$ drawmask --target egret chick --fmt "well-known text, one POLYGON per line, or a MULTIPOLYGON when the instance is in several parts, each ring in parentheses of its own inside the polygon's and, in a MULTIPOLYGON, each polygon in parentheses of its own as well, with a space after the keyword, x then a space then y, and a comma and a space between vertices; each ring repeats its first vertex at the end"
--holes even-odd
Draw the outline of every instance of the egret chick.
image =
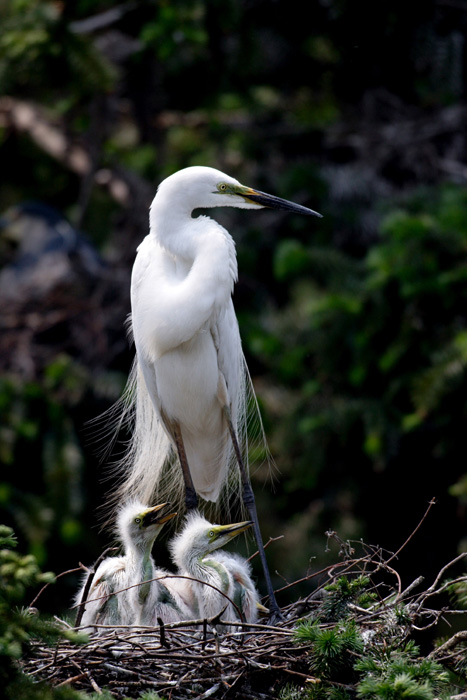
POLYGON ((192 217, 193 209, 226 206, 247 209, 273 208, 302 214, 320 216, 313 210, 242 185, 239 181, 213 168, 194 166, 176 172, 161 183, 150 208, 150 231, 139 247, 132 273, 131 290, 131 327, 136 349, 136 358, 126 395, 130 405, 135 407, 135 421, 129 453, 121 463, 127 474, 115 498, 135 497, 147 501, 171 498, 178 493, 189 511, 198 507, 198 495, 207 501, 218 502, 224 490, 238 488, 253 524, 269 596, 272 616, 280 616, 268 570, 248 471, 246 426, 248 405, 256 406, 242 350, 240 336, 231 296, 237 277, 237 264, 234 241, 226 229, 207 216, 192 217), (238 465, 236 488, 230 473, 238 465), (174 450, 181 466, 173 459, 174 450))
POLYGON ((239 613, 231 602, 238 606, 241 615, 249 622, 255 621, 257 613, 256 604, 258 597, 251 579, 247 562, 239 557, 216 551, 253 524, 251 520, 227 525, 212 524, 197 512, 192 512, 187 516, 185 526, 182 531, 172 539, 169 546, 172 553, 172 558, 180 574, 193 577, 192 586, 198 605, 199 616, 208 619, 218 614, 227 606, 223 616, 225 620, 239 620, 239 613))
MULTIPOLYGON (((160 617, 166 622, 183 618, 184 607, 177 597, 171 594, 165 580, 151 581, 151 579, 162 577, 169 573, 161 569, 157 569, 151 554, 152 547, 164 523, 176 516, 175 512, 167 513, 168 502, 150 508, 138 502, 132 502, 120 509, 117 525, 118 536, 124 550, 124 555, 105 559, 99 566, 94 576, 87 598, 81 626, 86 627, 94 625, 137 625, 152 624, 154 617, 160 617)), ((85 581, 76 599, 76 603, 81 603, 85 586, 85 581)))

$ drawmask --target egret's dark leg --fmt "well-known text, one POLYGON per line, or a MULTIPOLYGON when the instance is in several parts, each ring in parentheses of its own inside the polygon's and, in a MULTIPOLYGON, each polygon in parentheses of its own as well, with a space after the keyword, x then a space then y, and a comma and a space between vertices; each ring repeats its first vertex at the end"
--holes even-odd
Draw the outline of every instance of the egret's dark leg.
POLYGON ((273 624, 283 618, 282 614, 276 600, 269 571, 260 529, 255 500, 248 473, 244 463, 235 430, 232 421, 228 406, 224 405, 223 409, 227 422, 238 464, 240 469, 242 484, 242 491, 243 501, 248 510, 250 517, 252 521, 260 558, 264 573, 267 590, 269 598, 270 620, 273 624))
POLYGON ((192 510, 198 508, 198 500, 191 475, 184 446, 179 424, 174 421, 171 425, 171 429, 178 454, 185 485, 185 504, 187 510, 192 510))

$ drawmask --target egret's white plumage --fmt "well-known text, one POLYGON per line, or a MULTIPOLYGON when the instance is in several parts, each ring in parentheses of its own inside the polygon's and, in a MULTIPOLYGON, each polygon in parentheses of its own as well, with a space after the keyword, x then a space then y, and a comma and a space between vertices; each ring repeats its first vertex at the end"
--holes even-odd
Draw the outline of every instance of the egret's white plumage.
MULTIPOLYGON (((138 358, 132 376, 136 387, 136 419, 130 469, 122 490, 147 501, 155 497, 183 500, 186 491, 179 470, 164 470, 170 460, 174 440, 172 422, 178 422, 195 490, 204 500, 217 501, 230 467, 235 462, 229 434, 218 396, 219 371, 226 378, 233 421, 245 415, 245 368, 238 327, 231 298, 234 283, 238 277, 234 241, 224 228, 206 216, 191 218, 193 208, 223 205, 225 197, 216 191, 216 183, 234 180, 213 169, 199 167, 180 171, 161 183, 150 210, 150 232, 139 247, 132 274, 131 297, 132 306, 131 325, 138 358)), ((242 443, 244 433, 242 424, 238 433, 242 443)), ((232 206, 237 198, 232 196, 232 206)))
POLYGON ((310 214, 317 212, 241 185, 237 180, 215 169, 197 166, 183 169, 161 182, 150 209, 150 231, 139 247, 132 274, 131 293, 131 327, 136 349, 136 359, 125 396, 135 411, 130 448, 122 464, 126 474, 115 498, 132 497, 147 502, 167 499, 179 506, 184 496, 187 509, 198 507, 197 494, 207 501, 218 502, 225 485, 231 490, 241 492, 254 524, 270 597, 274 599, 260 534, 254 501, 247 470, 246 419, 248 404, 257 405, 247 397, 250 386, 231 296, 238 273, 234 242, 227 230, 207 216, 192 217, 193 209, 226 206, 251 209, 269 207, 310 214), (240 469, 231 470, 238 462, 240 469))
MULTIPOLYGON (((192 610, 188 608, 179 592, 177 584, 173 585, 174 579, 168 578, 169 572, 156 567, 151 554, 152 547, 164 523, 177 514, 163 512, 165 504, 150 508, 139 502, 131 502, 120 509, 117 520, 117 533, 124 550, 124 556, 106 558, 99 566, 94 576, 87 598, 81 626, 86 627, 96 625, 155 625, 159 616, 165 623, 193 617, 192 610)), ((87 576, 76 598, 76 603, 81 603, 87 576)))
POLYGON ((210 619, 226 608, 222 616, 223 620, 231 621, 241 619, 247 622, 255 622, 257 618, 257 607, 259 597, 251 578, 248 562, 240 556, 217 551, 232 539, 251 525, 251 520, 224 526, 211 523, 197 512, 193 511, 187 515, 184 529, 171 540, 170 545, 173 560, 180 574, 193 577, 192 587, 198 604, 199 617, 210 619))

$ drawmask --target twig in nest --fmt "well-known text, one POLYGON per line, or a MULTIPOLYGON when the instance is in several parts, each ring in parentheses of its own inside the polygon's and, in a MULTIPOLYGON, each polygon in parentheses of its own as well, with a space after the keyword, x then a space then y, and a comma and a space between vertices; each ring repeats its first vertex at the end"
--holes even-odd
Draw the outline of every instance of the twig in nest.
POLYGON ((425 520, 432 507, 436 504, 436 499, 432 498, 429 503, 428 507, 426 511, 421 519, 418 524, 406 540, 402 545, 390 558, 386 563, 387 564, 395 558, 397 558, 400 553, 407 545, 411 540, 419 529, 425 520))
POLYGON ((97 694, 102 695, 102 691, 101 689, 95 681, 89 671, 84 672, 76 662, 72 660, 72 664, 76 667, 79 672, 88 677, 89 681, 90 682, 93 689, 97 694))
POLYGON ((105 558, 110 551, 114 551, 117 547, 109 547, 102 553, 94 564, 92 569, 90 571, 84 587, 82 596, 79 604, 78 605, 78 610, 75 623, 75 627, 79 627, 85 610, 85 604, 86 604, 90 588, 96 572, 100 564, 105 558))
MULTIPOLYGON (((269 537, 269 538, 268 542, 264 544, 263 548, 265 549, 272 543, 276 541, 280 540, 284 538, 284 535, 278 535, 280 536, 273 537, 269 537)), ((247 558, 247 561, 250 562, 257 556, 259 555, 259 551, 257 549, 251 556, 247 558)))
POLYGON ((35 597, 30 604, 29 607, 32 609, 39 598, 46 588, 56 581, 58 579, 68 574, 77 572, 82 570, 81 567, 78 567, 73 569, 63 572, 55 576, 53 583, 52 581, 45 584, 39 591, 35 597))
POLYGON ((160 633, 160 640, 161 646, 163 646, 167 648, 170 648, 170 644, 168 643, 166 638, 165 631, 164 623, 161 617, 157 617, 157 621, 159 625, 160 633))
POLYGON ((467 641, 467 630, 463 630, 456 633, 448 640, 434 650, 429 654, 429 657, 434 658, 441 656, 445 652, 451 649, 459 644, 464 641, 467 641))
MULTIPOLYGON (((331 538, 337 541, 340 546, 339 556, 343 556, 346 561, 351 558, 355 552, 355 549, 351 546, 349 541, 346 542, 340 538, 336 532, 332 530, 324 532, 328 539, 328 542, 331 538)), ((326 546, 326 551, 329 551, 328 544, 326 546)))
POLYGON ((423 576, 420 576, 414 580, 406 589, 399 594, 398 598, 401 600, 408 597, 409 593, 411 593, 414 588, 415 588, 423 582, 424 578, 423 576))

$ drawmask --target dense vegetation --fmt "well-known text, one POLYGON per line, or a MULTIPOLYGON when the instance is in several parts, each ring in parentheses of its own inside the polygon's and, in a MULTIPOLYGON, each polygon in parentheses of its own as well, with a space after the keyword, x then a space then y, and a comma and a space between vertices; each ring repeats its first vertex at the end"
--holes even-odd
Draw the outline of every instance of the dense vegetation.
MULTIPOLYGON (((108 540, 97 528, 97 513, 109 486, 87 424, 120 396, 133 357, 125 336, 125 319, 129 309, 129 276, 134 253, 147 228, 147 209, 159 181, 176 169, 193 164, 214 165, 246 183, 312 207, 325 215, 319 222, 270 212, 215 212, 236 238, 240 275, 234 297, 247 359, 258 393, 275 465, 272 490, 263 464, 252 473, 265 536, 286 535, 267 549, 273 569, 288 580, 300 578, 310 565, 318 569, 330 563, 323 533, 328 529, 396 551, 416 525, 432 496, 438 501, 397 563, 407 583, 418 575, 431 576, 466 547, 467 482, 465 460, 467 373, 467 131, 465 34, 467 10, 464 2, 351 2, 340 0, 313 2, 307 20, 301 1, 165 0, 50 2, 46 0, 12 0, 0 4, 0 252, 0 521, 15 528, 22 550, 34 555, 41 566, 59 572, 94 560, 108 540), (78 237, 63 244, 64 218, 78 237)), ((72 575, 41 599, 49 612, 65 612, 78 580, 72 575)))

